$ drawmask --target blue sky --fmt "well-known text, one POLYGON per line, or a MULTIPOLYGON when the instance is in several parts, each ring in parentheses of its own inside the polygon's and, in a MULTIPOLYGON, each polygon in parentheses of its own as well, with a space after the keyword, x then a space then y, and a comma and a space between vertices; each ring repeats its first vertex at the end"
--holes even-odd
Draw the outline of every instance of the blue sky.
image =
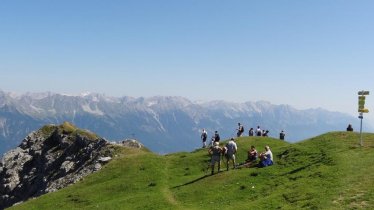
MULTIPOLYGON (((221 1, 213 0, 137 0, 131 1, 73 0, 55 1, 1 0, 0 8, 0 89, 15 92, 41 92, 48 91, 75 94, 86 91, 97 92, 113 96, 135 96, 174 95, 187 97, 192 100, 224 100, 238 102, 264 100, 277 104, 289 104, 300 109, 321 107, 330 110, 357 114, 357 91, 363 89, 374 92, 374 1, 319 0, 284 0, 262 1, 240 0, 221 1)), ((367 96, 367 107, 374 112, 374 95, 367 96)), ((368 117, 374 119, 369 112, 368 117)))

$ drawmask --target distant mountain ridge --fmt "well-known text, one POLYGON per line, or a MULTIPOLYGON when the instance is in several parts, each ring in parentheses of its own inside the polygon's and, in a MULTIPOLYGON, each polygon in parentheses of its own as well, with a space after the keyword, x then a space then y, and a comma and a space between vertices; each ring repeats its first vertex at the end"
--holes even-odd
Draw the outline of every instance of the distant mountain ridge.
POLYGON ((281 129, 286 130, 286 141, 295 141, 303 139, 333 130, 343 130, 350 123, 357 121, 354 117, 346 114, 318 109, 298 110, 288 105, 276 105, 263 101, 256 102, 236 103, 221 101, 200 102, 196 103, 182 97, 170 96, 158 96, 146 98, 122 97, 111 97, 100 94, 92 93, 79 96, 74 96, 52 93, 30 93, 18 95, 0 91, 0 154, 13 148, 29 133, 46 124, 60 124, 66 121, 72 122, 79 127, 90 130, 109 140, 120 140, 128 138, 135 138, 139 140, 147 147, 156 152, 165 153, 180 151, 189 151, 201 145, 200 138, 200 129, 206 128, 210 137, 216 129, 220 132, 222 138, 228 138, 235 135, 235 130, 238 122, 244 123, 246 135, 249 128, 259 125, 264 129, 270 130, 270 136, 277 137, 281 129))

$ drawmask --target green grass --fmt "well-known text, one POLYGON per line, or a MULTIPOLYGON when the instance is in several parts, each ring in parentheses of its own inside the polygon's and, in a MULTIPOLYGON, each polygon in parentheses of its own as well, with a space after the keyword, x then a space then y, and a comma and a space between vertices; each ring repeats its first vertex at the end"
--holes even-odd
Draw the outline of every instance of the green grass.
MULTIPOLYGON (((270 138, 252 137, 243 137, 237 140, 239 149, 238 162, 244 162, 248 148, 253 144, 261 152, 266 144, 271 147, 274 155, 275 165, 265 168, 245 168, 226 171, 210 176, 207 167, 210 159, 205 148, 188 153, 176 153, 162 156, 143 150, 120 148, 116 148, 117 157, 98 172, 86 177, 83 181, 54 193, 47 194, 9 209, 151 209, 301 209, 374 209, 374 172, 374 134, 364 134, 364 147, 358 147, 359 137, 357 133, 333 132, 294 144, 270 138)), ((226 168, 224 162, 221 168, 226 168)))
POLYGON ((94 141, 100 138, 94 133, 90 132, 90 131, 77 128, 76 126, 68 122, 65 122, 60 125, 56 126, 57 125, 45 125, 38 131, 42 133, 45 138, 46 138, 50 137, 53 133, 57 131, 58 134, 70 135, 73 139, 71 140, 75 140, 78 135, 84 137, 85 137, 89 140, 94 141))

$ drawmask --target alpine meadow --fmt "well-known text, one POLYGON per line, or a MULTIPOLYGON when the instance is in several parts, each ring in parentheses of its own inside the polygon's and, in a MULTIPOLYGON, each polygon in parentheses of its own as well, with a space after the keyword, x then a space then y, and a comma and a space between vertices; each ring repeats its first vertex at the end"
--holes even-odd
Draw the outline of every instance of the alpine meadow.
POLYGON ((13 210, 23 209, 27 210, 58 209, 301 209, 371 209, 374 205, 374 165, 370 164, 374 157, 374 134, 363 133, 363 147, 359 147, 359 134, 354 132, 331 132, 293 144, 271 138, 255 137, 241 137, 237 139, 238 149, 238 162, 244 162, 249 146, 254 145, 261 151, 265 145, 269 145, 272 149, 274 156, 274 165, 266 168, 250 168, 232 169, 211 175, 207 167, 210 159, 206 149, 199 149, 189 153, 185 152, 165 155, 158 155, 145 149, 123 148, 119 147, 115 149, 115 158, 99 171, 88 176, 78 183, 56 192, 50 193, 9 208, 13 210))

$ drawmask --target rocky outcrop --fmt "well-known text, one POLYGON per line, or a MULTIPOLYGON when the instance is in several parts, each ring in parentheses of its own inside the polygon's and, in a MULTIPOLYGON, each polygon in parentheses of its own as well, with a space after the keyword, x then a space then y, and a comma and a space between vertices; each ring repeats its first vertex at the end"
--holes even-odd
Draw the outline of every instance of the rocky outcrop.
POLYGON ((80 180, 84 177, 102 168, 102 165, 110 161, 112 158, 114 150, 109 147, 109 142, 88 131, 78 129, 69 123, 65 123, 59 126, 51 125, 45 126, 39 130, 28 135, 16 149, 11 150, 4 155, 0 163, 0 209, 8 207, 14 204, 28 199, 34 197, 63 188, 80 180))
POLYGON ((138 141, 133 139, 127 139, 125 140, 124 140, 121 142, 122 146, 128 147, 131 148, 136 148, 140 149, 144 147, 145 146, 138 141))

